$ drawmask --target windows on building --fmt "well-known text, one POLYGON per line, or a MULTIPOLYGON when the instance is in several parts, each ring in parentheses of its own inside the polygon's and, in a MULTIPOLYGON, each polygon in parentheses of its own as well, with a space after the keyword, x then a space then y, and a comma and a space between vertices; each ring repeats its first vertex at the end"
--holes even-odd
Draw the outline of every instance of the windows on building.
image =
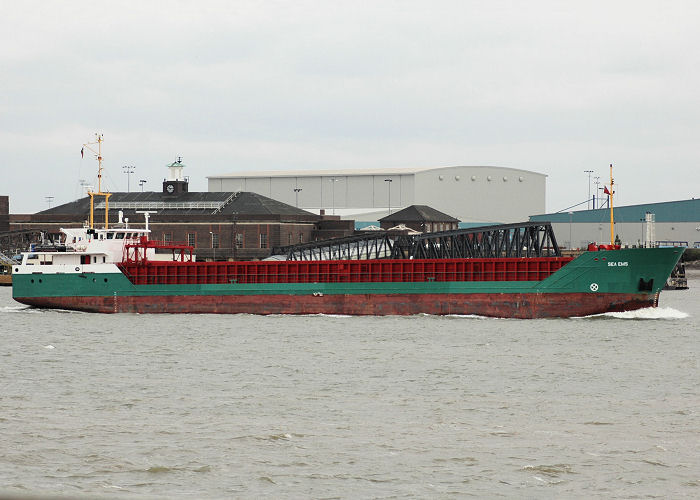
POLYGON ((163 235, 163 241, 164 243, 168 243, 172 242, 172 233, 170 232, 164 232, 163 235))
POLYGON ((195 247, 196 245, 196 233, 188 233, 187 236, 187 244, 190 246, 195 247))
POLYGON ((244 244, 244 242, 243 233, 236 233, 235 238, 235 242, 236 248, 243 248, 244 244))
POLYGON ((211 236, 211 242, 212 248, 219 248, 219 234, 217 233, 213 233, 212 231, 211 236))
POLYGON ((260 234, 260 248, 267 248, 268 244, 268 235, 266 234, 260 234))

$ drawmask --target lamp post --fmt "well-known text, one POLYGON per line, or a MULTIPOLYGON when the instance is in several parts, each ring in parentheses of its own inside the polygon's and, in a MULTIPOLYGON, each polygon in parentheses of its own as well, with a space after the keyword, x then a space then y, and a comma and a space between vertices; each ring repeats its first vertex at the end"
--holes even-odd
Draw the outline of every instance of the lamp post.
POLYGON ((600 176, 594 176, 594 182, 592 182, 596 185, 596 189, 593 196, 593 208, 595 211, 596 207, 596 202, 595 204, 596 196, 594 196, 598 193, 599 189, 600 180, 600 176))
POLYGON ((569 227, 570 225, 569 244, 569 249, 571 250, 573 249, 572 234, 572 222, 573 212, 569 211, 570 222, 569 227))
POLYGON ((142 179, 140 180, 139 181, 139 186, 141 187, 142 193, 144 190, 144 185, 147 181, 143 179, 142 179))
POLYGON ((389 215, 391 215, 391 184, 393 180, 389 178, 388 178, 384 181, 388 183, 388 201, 389 215))
POLYGON ((233 212, 232 214, 233 220, 233 232, 234 236, 233 247, 233 257, 234 261, 236 260, 237 252, 237 212, 233 212))
POLYGON ((302 190, 302 188, 294 188, 295 196, 295 205, 298 209, 298 200, 299 192, 303 191, 302 190))
POLYGON ((123 166, 123 170, 127 175, 127 192, 130 192, 130 174, 135 172, 135 167, 133 166, 123 166))
POLYGON ((81 193, 81 197, 83 194, 88 195, 86 194, 93 190, 93 186, 91 185, 83 179, 80 179, 79 181, 81 188, 82 192, 81 193))
MULTIPOLYGON (((597 190, 603 193, 598 199, 600 200, 601 199, 605 200, 605 187, 598 187, 597 190)), ((608 201, 603 201, 601 204, 599 201, 599 208, 603 206, 607 203, 609 208, 609 198, 608 201)))
POLYGON ((588 173, 588 199, 587 208, 590 209, 591 191, 591 175, 593 172, 593 170, 584 170, 584 173, 588 173))
POLYGON ((334 187, 336 182, 337 182, 341 179, 334 178, 331 178, 330 181, 332 184, 332 214, 335 215, 335 210, 334 193, 335 189, 334 187))
POLYGON ((51 204, 55 197, 53 196, 45 196, 45 200, 46 200, 49 206, 49 210, 51 208, 51 204))
POLYGON ((216 259, 216 249, 214 245, 214 234, 211 230, 210 232, 211 238, 211 244, 213 251, 213 260, 215 263, 216 259))

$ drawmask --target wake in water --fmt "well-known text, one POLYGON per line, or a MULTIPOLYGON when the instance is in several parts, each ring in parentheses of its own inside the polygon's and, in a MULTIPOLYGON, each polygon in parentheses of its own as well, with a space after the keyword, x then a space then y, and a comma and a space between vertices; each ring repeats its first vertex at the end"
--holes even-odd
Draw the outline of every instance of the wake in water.
MULTIPOLYGON (((452 319, 480 319, 484 320, 503 319, 509 319, 507 318, 491 317, 471 314, 469 315, 449 314, 451 315, 437 316, 434 317, 438 317, 452 319)), ((425 316, 430 317, 435 316, 426 314, 425 316)))
POLYGON ((91 314, 89 313, 85 313, 81 311, 77 311, 61 309, 50 309, 36 308, 31 306, 25 305, 19 305, 15 306, 0 306, 0 314, 8 313, 10 314, 14 313, 33 314, 48 314, 52 313, 67 314, 91 314))
POLYGON ((0 307, 0 313, 6 313, 27 312, 32 312, 35 310, 30 307, 31 306, 21 305, 18 305, 14 306, 6 306, 0 307))
MULTIPOLYGON (((354 317, 350 315, 336 314, 335 314, 313 313, 315 314, 302 314, 297 316, 308 317, 314 317, 335 318, 350 318, 354 317)), ((274 315, 282 317, 283 317, 288 315, 274 315)))
POLYGON ((616 312, 612 312, 578 318, 579 319, 602 318, 626 319, 637 320, 671 320, 684 319, 689 317, 689 314, 669 307, 650 307, 632 311, 616 312))

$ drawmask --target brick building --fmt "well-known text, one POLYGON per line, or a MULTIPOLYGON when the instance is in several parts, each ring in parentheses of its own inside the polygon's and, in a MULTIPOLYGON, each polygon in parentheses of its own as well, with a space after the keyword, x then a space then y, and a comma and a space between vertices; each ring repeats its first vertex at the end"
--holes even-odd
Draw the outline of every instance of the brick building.
MULTIPOLYGON (((109 200, 109 226, 127 224, 144 227, 144 211, 150 212, 151 238, 167 242, 182 242, 194 246, 198 260, 246 260, 267 258, 271 253, 271 248, 353 234, 355 222, 342 220, 337 216, 316 215, 255 193, 245 192, 189 192, 183 185, 169 190, 165 184, 162 192, 111 193, 109 200)), ((13 214, 9 216, 9 229, 12 234, 30 235, 33 242, 37 242, 42 232, 47 239, 55 239, 62 227, 80 227, 89 221, 90 198, 86 197, 33 214, 13 214)), ((94 216, 95 226, 104 226, 105 201, 96 195, 94 216)), ((21 245, 26 249, 30 240, 25 239, 21 245)))
POLYGON ((397 226, 401 224, 409 228, 422 233, 455 230, 459 228, 459 220, 453 217, 428 206, 422 205, 412 205, 402 210, 398 211, 379 220, 382 229, 389 229, 397 226))
POLYGON ((0 232, 5 232, 9 231, 9 196, 0 196, 0 232))

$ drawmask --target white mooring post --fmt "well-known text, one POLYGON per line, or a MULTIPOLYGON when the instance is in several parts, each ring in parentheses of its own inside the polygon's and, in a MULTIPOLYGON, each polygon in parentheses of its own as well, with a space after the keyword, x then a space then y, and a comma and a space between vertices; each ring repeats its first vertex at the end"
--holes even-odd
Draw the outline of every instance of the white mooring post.
POLYGON ((646 211, 645 218, 645 236, 644 247, 655 247, 655 214, 646 211))

